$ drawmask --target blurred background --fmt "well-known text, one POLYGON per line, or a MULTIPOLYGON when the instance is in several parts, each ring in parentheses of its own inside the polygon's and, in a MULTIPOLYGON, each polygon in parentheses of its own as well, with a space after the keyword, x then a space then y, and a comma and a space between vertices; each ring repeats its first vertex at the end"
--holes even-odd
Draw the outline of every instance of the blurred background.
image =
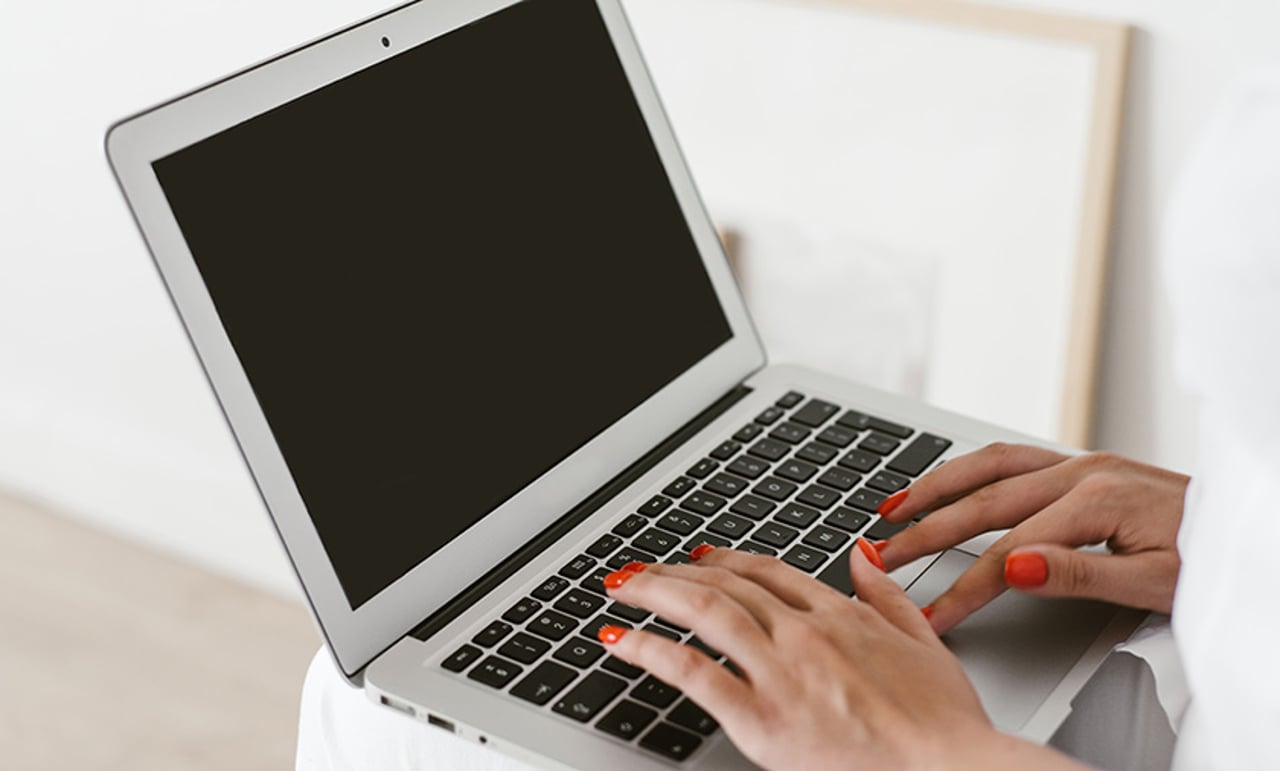
MULTIPOLYGON (((384 0, 120 0, 110 3, 9 3, 0 12, 0 443, 0 768, 283 768, 291 765, 298 695, 307 661, 319 645, 288 565, 105 161, 101 141, 110 122, 386 7, 384 0)), ((941 377, 960 348, 938 325, 947 272, 958 254, 988 255, 982 223, 1021 222, 1019 255, 1053 255, 1076 225, 1078 173, 1079 145, 1059 156, 1020 133, 983 145, 981 168, 1010 171, 976 185, 973 167, 935 162, 968 140, 956 115, 1034 121, 1061 109, 1087 123, 1088 61, 1041 49, 1044 72, 1061 74, 1052 89, 1011 90, 996 104, 943 103, 936 89, 874 104, 835 91, 841 82, 863 86, 905 74, 866 66, 866 46, 842 48, 842 26, 815 23, 815 4, 777 0, 625 0, 659 87, 714 218, 735 240, 740 275, 773 357, 806 361, 1052 438, 1058 435, 1038 380, 1015 386, 1021 369, 1058 381, 1059 346, 988 345, 966 369, 1005 375, 977 382, 941 377), (877 350, 845 330, 891 325, 901 345, 877 350), (875 186, 850 171, 874 166, 883 163, 875 186), (1013 181, 1019 168, 1040 184, 1020 190, 1013 181), (947 213, 949 199, 977 214, 960 218, 947 213), (984 413, 993 404, 1017 404, 1007 416, 984 413), (823 311, 799 307, 797 298, 817 296, 823 311), (859 160, 874 135, 877 153, 859 160)), ((1184 471, 1194 468, 1196 405, 1175 382, 1157 264, 1162 211, 1198 131, 1234 75, 1274 54, 1280 7, 1270 0, 1027 0, 1005 6, 1133 25, 1098 355, 1090 444, 1184 471)), ((1063 262, 1047 259, 1022 272, 983 272, 974 299, 986 306, 1063 283, 1063 262)), ((995 36, 964 59, 1008 72, 998 52, 1021 44, 995 36)), ((913 57, 911 73, 921 85, 950 63, 913 57)), ((1063 123, 1062 142, 1081 133, 1063 123)))

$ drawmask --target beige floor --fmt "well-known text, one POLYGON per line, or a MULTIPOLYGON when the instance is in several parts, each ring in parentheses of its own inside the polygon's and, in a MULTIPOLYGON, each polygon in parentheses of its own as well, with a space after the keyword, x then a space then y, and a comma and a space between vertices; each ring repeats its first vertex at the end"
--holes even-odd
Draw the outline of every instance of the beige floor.
POLYGON ((0 767, 8 769, 95 769, 137 771, 291 769, 299 692, 306 667, 319 641, 303 608, 81 525, 34 505, 0 495, 0 767))

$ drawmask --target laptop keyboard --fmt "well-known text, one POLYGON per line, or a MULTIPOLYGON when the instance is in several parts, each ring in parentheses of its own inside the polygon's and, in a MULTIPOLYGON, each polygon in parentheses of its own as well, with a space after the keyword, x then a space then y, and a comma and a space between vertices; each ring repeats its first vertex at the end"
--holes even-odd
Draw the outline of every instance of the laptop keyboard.
POLYGON ((773 556, 852 596, 847 556, 855 538, 886 539, 912 523, 890 524, 874 514, 881 502, 929 468, 953 444, 950 440, 794 392, 789 392, 630 513, 620 518, 612 529, 540 583, 440 663, 444 669, 520 699, 671 760, 684 761, 719 727, 715 721, 677 689, 607 653, 595 634, 604 625, 643 629, 695 647, 732 669, 732 664, 686 629, 641 609, 610 600, 602 579, 629 562, 688 563, 688 551, 703 543, 773 556))

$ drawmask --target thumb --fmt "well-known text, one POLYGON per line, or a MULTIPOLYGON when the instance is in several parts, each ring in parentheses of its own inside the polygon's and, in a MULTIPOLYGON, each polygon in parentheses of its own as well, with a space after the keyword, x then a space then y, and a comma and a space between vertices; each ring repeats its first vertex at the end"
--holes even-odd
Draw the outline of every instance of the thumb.
POLYGON ((1006 556, 1004 567, 1005 582, 1009 587, 1038 596, 1095 599, 1133 607, 1168 612, 1172 602, 1172 589, 1177 573, 1179 562, 1176 552, 1155 550, 1126 554, 1117 554, 1090 552, 1053 544, 1037 544, 1020 547, 1006 556))

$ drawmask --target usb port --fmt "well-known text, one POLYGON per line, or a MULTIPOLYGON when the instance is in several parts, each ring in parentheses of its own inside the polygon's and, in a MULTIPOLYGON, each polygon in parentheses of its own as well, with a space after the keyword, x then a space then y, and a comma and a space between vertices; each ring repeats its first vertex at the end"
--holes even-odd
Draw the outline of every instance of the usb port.
POLYGON ((453 722, 429 713, 427 718, 429 724, 451 732, 451 733, 456 732, 455 725, 453 722))

